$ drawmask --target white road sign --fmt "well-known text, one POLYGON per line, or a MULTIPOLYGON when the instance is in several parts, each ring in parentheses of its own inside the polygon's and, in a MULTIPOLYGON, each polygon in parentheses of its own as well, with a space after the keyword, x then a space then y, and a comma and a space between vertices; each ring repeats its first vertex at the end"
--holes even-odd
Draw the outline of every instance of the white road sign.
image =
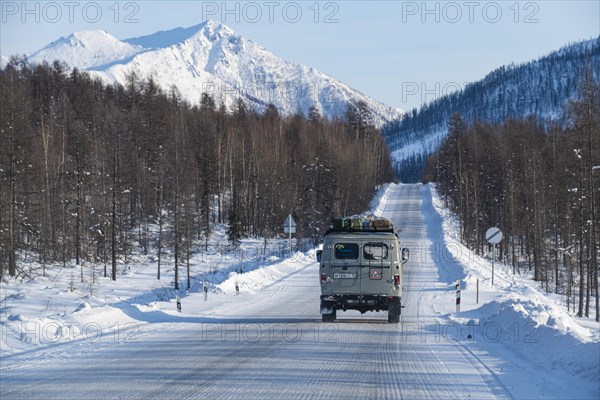
POLYGON ((490 244, 494 245, 499 244, 503 237, 502 231, 498 227, 494 227, 487 229, 485 236, 486 241, 490 244))
POLYGON ((297 226, 291 214, 289 214, 283 225, 284 231, 284 233, 292 233, 292 234, 296 233, 296 228, 297 226))

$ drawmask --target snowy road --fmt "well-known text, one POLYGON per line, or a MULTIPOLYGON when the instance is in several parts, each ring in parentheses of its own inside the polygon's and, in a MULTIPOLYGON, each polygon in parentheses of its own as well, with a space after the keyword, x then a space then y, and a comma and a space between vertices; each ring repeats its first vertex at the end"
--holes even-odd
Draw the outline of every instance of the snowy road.
POLYGON ((399 185, 389 199, 384 213, 401 228, 400 238, 414 248, 411 260, 405 269, 404 309, 400 325, 388 325, 386 313, 338 313, 339 320, 332 324, 320 323, 318 274, 317 263, 310 264, 256 293, 233 296, 217 316, 203 317, 201 312, 177 315, 154 311, 143 312, 124 304, 123 311, 141 322, 139 332, 120 332, 119 336, 105 335, 95 343, 84 341, 58 345, 22 354, 4 357, 1 364, 1 393, 4 400, 18 398, 66 399, 195 398, 257 398, 266 399, 311 398, 363 399, 386 398, 428 399, 435 398, 512 398, 511 394, 492 371, 463 344, 444 338, 436 318, 434 300, 441 292, 448 292, 448 283, 457 278, 455 268, 448 267, 437 246, 441 228, 432 207, 429 190, 426 186, 399 185))

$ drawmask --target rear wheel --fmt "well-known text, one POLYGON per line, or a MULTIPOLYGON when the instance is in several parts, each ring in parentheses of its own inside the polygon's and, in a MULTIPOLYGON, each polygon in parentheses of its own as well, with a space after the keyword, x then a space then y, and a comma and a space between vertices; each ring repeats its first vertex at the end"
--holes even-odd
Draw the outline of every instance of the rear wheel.
POLYGON ((328 314, 322 314, 322 321, 325 322, 334 322, 336 318, 336 310, 334 309, 332 313, 328 314))
POLYGON ((396 324, 399 323, 400 316, 398 315, 396 315, 388 314, 388 323, 392 324, 396 324))

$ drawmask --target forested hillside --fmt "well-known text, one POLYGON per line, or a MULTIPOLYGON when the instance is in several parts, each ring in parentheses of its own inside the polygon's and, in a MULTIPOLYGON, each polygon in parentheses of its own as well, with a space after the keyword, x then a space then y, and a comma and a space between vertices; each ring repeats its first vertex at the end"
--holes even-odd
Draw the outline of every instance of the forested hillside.
POLYGON ((200 106, 189 106, 174 88, 166 94, 152 80, 142 81, 131 75, 126 86, 109 86, 77 70, 69 71, 58 63, 26 67, 11 63, 0 72, 1 109, 0 194, 0 276, 7 271, 12 275, 19 273, 23 255, 38 257, 41 262, 104 262, 112 265, 113 280, 116 262, 137 247, 144 252, 157 251, 158 259, 167 247, 175 260, 208 235, 215 223, 229 223, 232 243, 244 235, 272 237, 280 232, 280 227, 288 213, 292 213, 299 225, 299 236, 318 240, 331 217, 361 211, 368 205, 377 185, 394 179, 387 149, 379 133, 367 123, 364 107, 349 107, 345 121, 326 121, 313 109, 308 118, 301 116, 282 117, 271 105, 263 115, 247 109, 240 103, 230 112, 204 94, 200 106))
POLYGON ((475 123, 468 125, 459 113, 454 114, 451 120, 447 139, 437 153, 428 160, 424 179, 437 181, 439 191, 446 199, 449 206, 461 218, 461 240, 482 255, 485 251, 484 236, 486 229, 496 225, 504 232, 505 238, 500 245, 500 258, 513 266, 515 274, 524 268, 533 271, 534 279, 544 283, 545 289, 566 296, 567 306, 576 308, 579 316, 590 316, 590 298, 595 296, 595 314, 598 321, 598 264, 600 240, 600 84, 588 68, 580 85, 581 99, 568 103, 565 109, 566 125, 554 124, 547 126, 534 118, 509 120, 500 124, 475 123))
POLYGON ((462 90, 445 95, 406 114, 398 120, 387 125, 383 131, 401 179, 408 181, 419 181, 420 172, 428 156, 435 152, 446 136, 448 123, 453 113, 459 112, 466 123, 476 122, 501 123, 509 119, 522 118, 535 116, 540 124, 547 125, 554 121, 565 124, 563 110, 569 100, 575 99, 579 94, 579 83, 586 67, 591 69, 596 80, 600 79, 600 37, 595 39, 571 45, 531 62, 518 65, 503 66, 490 73, 481 81, 470 83, 462 90))

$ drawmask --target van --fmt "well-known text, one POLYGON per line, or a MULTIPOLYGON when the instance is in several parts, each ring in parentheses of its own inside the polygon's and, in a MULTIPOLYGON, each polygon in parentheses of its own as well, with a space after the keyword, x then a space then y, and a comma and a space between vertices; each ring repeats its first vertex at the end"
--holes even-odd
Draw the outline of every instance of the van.
POLYGON ((388 311, 388 323, 398 323, 400 317, 403 280, 402 276, 403 266, 409 259, 408 249, 402 249, 394 226, 389 220, 381 218, 377 219, 372 217, 367 219, 350 219, 334 220, 325 236, 322 250, 317 251, 317 259, 319 263, 321 294, 320 312, 324 323, 336 321, 337 311, 357 310, 363 313, 370 311, 388 311))

